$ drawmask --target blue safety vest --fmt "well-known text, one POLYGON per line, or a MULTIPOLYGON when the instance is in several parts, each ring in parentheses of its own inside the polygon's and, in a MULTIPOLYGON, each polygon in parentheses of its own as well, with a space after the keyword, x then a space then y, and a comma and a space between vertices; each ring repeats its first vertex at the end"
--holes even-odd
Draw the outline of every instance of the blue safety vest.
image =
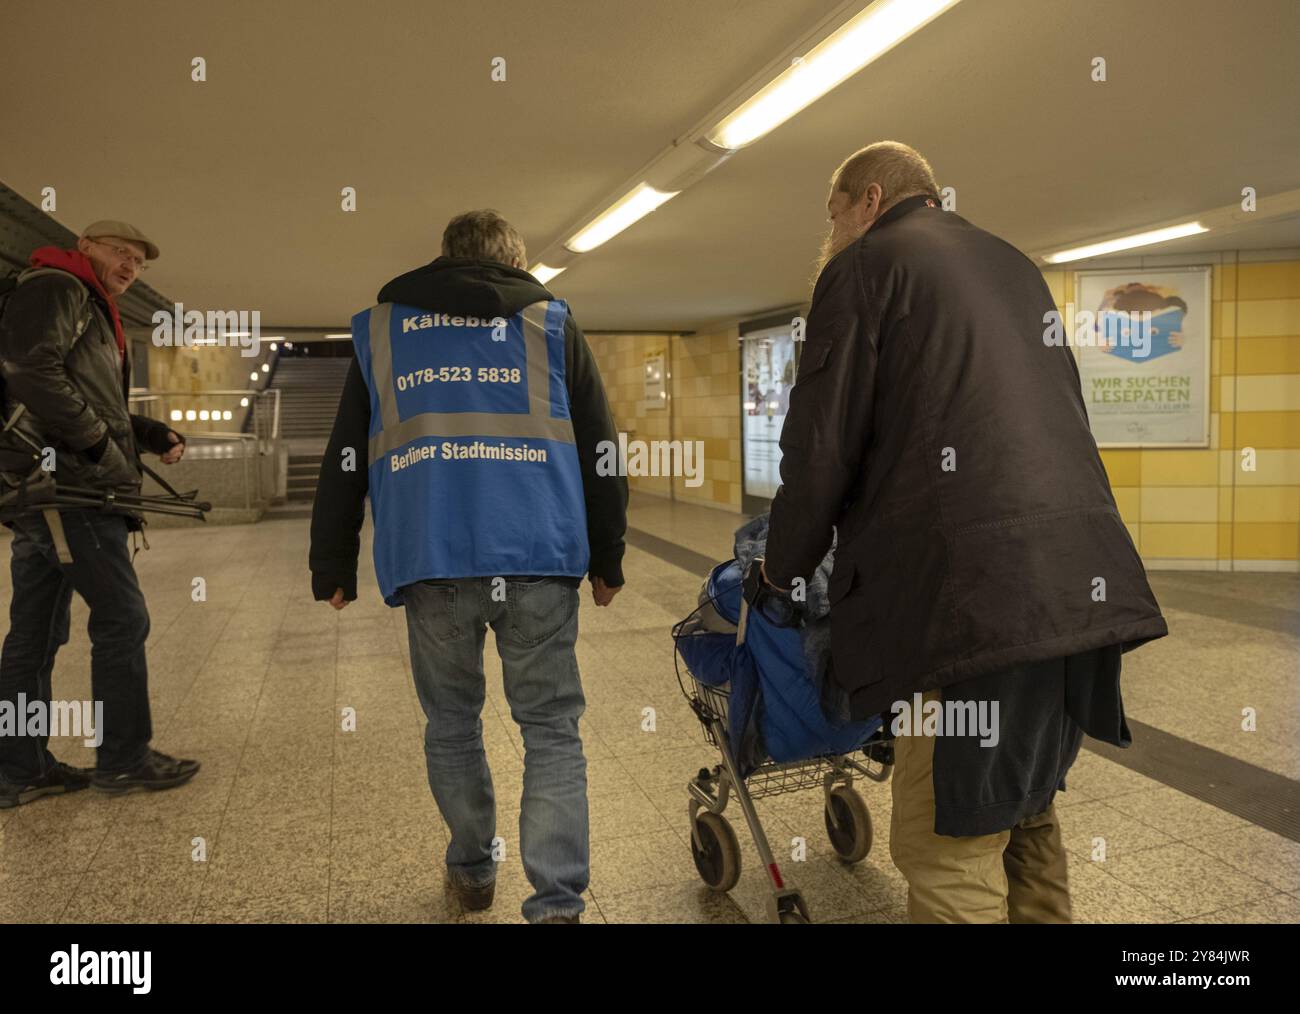
POLYGON ((565 301, 537 301, 509 319, 467 317, 387 302, 353 316, 352 338, 370 396, 369 491, 374 529, 374 561, 380 590, 389 606, 402 606, 401 588, 424 579, 519 575, 584 576, 590 563, 582 480, 565 379, 565 301))

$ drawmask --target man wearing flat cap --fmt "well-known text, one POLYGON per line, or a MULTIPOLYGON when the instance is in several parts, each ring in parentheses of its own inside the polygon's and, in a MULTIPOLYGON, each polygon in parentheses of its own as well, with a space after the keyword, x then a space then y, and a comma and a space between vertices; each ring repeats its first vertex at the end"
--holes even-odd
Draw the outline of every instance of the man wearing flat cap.
MULTIPOLYGON (((48 481, 50 465, 57 485, 137 495, 142 481, 140 450, 153 452, 169 465, 182 458, 185 440, 164 423, 128 413, 130 360, 116 302, 160 249, 133 225, 109 220, 87 226, 74 249, 38 248, 4 303, 0 321, 0 368, 4 381, 4 428, 0 436, 0 488, 10 492, 48 481)), ((57 649, 68 641, 70 600, 74 590, 88 603, 93 699, 103 705, 96 767, 87 772, 57 761, 48 750, 47 725, 0 734, 0 810, 90 785, 107 792, 170 788, 188 781, 200 767, 196 761, 177 760, 152 749, 145 646, 150 620, 128 548, 128 533, 143 528, 139 515, 93 509, 64 509, 23 515, 6 524, 13 530, 11 623, 0 654, 0 707, 12 714, 41 700, 50 715, 51 675, 57 649)))

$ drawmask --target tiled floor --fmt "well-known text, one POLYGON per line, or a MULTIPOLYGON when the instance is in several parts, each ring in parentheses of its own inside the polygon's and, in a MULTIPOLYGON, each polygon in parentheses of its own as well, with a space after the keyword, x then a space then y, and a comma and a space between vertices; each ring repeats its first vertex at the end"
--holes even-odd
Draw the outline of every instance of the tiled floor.
MULTIPOLYGON (((489 638, 485 740, 498 798, 498 831, 507 841, 495 906, 487 913, 464 915, 444 887, 440 863, 447 836, 424 779, 421 712, 410 679, 403 614, 381 604, 364 550, 359 599, 340 614, 311 600, 305 565, 308 523, 300 519, 248 526, 160 531, 136 560, 151 612, 150 659, 156 747, 204 761, 200 776, 179 791, 111 798, 89 791, 0 812, 0 921, 516 921, 528 888, 516 849, 523 751, 506 706, 489 638), (341 731, 343 708, 356 709, 357 731, 341 731), (192 578, 206 579, 206 602, 191 599, 192 578)), ((745 854, 741 883, 727 896, 712 895, 697 879, 688 848, 686 779, 717 761, 675 684, 669 627, 693 607, 699 578, 646 552, 629 547, 626 589, 609 610, 582 606, 579 657, 589 704, 582 728, 589 767, 592 866, 586 921, 744 922, 763 919, 766 883, 739 812, 730 812, 745 854), (645 707, 656 709, 656 732, 641 731, 645 707)), ((1086 751, 1060 799, 1077 921, 1300 921, 1300 845, 1086 751), (1106 840, 1105 861, 1091 861, 1097 838, 1106 840)), ((1296 635, 1251 624, 1251 603, 1285 614, 1298 608, 1294 575, 1155 575, 1173 635, 1126 658, 1125 697, 1134 718, 1292 778, 1300 777, 1300 704, 1297 700, 1296 635), (1257 708, 1259 732, 1240 732, 1241 708, 1257 708)), ((784 863, 818 921, 892 922, 905 920, 905 885, 888 859, 889 786, 861 782, 877 835, 871 856, 854 868, 838 863, 826 842, 818 792, 763 800, 758 807, 780 859, 796 835, 808 841, 807 861, 784 863)), ((736 515, 638 498, 631 525, 713 558, 728 556, 736 515)), ((55 670, 56 697, 89 697, 85 607, 75 599, 72 637, 55 670)), ((92 762, 80 742, 57 741, 56 754, 75 764, 92 762)))

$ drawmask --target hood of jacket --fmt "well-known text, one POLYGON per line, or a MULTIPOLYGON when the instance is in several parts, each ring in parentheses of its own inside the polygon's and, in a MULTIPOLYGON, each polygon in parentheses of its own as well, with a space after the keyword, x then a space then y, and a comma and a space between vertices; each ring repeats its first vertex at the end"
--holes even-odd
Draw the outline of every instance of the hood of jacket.
POLYGON ((553 299, 553 295, 528 272, 496 261, 458 258, 440 257, 434 261, 392 279, 379 292, 377 302, 387 302, 480 317, 510 317, 532 303, 553 299))
POLYGON ((68 272, 83 282, 91 292, 96 294, 107 310, 113 326, 115 339, 120 357, 125 358, 125 338, 118 307, 95 273, 92 263, 86 255, 75 249, 66 250, 55 246, 47 246, 36 249, 30 256, 29 263, 32 268, 54 268, 68 272))

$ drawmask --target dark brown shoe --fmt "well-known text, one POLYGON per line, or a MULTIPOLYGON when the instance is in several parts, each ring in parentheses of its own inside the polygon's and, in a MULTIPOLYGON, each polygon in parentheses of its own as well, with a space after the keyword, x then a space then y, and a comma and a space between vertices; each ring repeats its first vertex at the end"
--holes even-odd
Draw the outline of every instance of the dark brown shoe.
POLYGON ((141 762, 129 770, 116 772, 96 771, 92 779, 92 786, 99 791, 118 794, 141 790, 157 791, 172 788, 187 783, 200 769, 200 762, 192 760, 177 759, 151 749, 141 762))
POLYGON ((454 891, 461 906, 468 911, 480 911, 488 908, 493 904, 495 888, 495 880, 491 881, 484 885, 471 883, 458 874, 448 870, 448 879, 454 891))
POLYGON ((63 794, 87 788, 91 782, 90 770, 76 768, 61 762, 57 762, 42 778, 20 784, 0 779, 0 810, 17 807, 48 795, 63 794))

